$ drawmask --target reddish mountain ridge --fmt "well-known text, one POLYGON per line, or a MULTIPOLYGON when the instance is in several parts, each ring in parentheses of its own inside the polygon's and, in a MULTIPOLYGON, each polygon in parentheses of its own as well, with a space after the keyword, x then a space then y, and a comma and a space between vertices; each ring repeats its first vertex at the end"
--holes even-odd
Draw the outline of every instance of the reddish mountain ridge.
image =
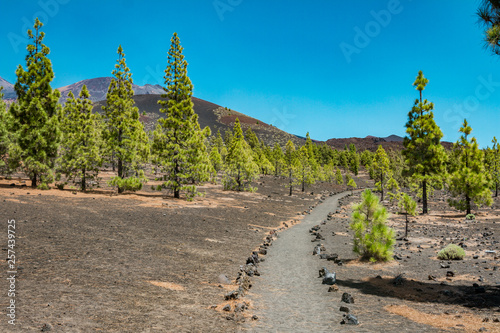
MULTIPOLYGON (((375 152, 380 144, 386 150, 401 150, 404 148, 403 143, 403 137, 395 135, 391 135, 387 137, 380 137, 368 136, 364 138, 358 138, 354 137, 348 138, 333 138, 326 141, 327 144, 338 150, 344 149, 347 145, 347 148, 352 142, 356 147, 359 152, 360 151, 368 150, 374 152, 375 152)), ((442 142, 442 145, 447 149, 452 149, 453 144, 449 142, 442 142)))

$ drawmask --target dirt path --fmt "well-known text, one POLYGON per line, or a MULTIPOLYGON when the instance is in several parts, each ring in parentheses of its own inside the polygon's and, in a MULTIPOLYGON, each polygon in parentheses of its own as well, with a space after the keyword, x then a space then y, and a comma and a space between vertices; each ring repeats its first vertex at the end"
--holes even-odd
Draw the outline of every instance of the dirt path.
MULTIPOLYGON (((252 289, 247 297, 251 302, 254 314, 258 316, 258 321, 248 321, 241 327, 241 331, 260 332, 329 332, 333 331, 352 332, 378 332, 382 331, 415 332, 439 332, 435 328, 416 323, 403 317, 389 313, 382 308, 385 304, 392 304, 390 300, 363 293, 347 283, 352 278, 346 266, 339 267, 330 261, 322 260, 311 254, 318 242, 311 242, 310 228, 326 220, 328 214, 337 210, 338 200, 348 193, 344 192, 330 197, 320 204, 299 224, 281 233, 268 252, 266 260, 258 266, 262 276, 254 278, 252 289), (318 276, 318 271, 324 266, 336 271, 340 290, 336 292, 327 292, 328 288, 318 276), (362 323, 358 326, 348 325, 340 325, 343 313, 338 310, 341 305, 349 307, 362 323), (352 293, 356 300, 356 304, 340 303, 342 292, 352 293)), ((352 244, 344 226, 329 221, 319 232, 327 239, 321 242, 326 246, 326 253, 338 253, 342 259, 352 257, 352 244), (332 241, 332 229, 338 232, 343 231, 345 235, 332 241)))
POLYGON ((334 212, 337 207, 338 199, 346 194, 341 193, 328 198, 314 209, 301 223, 281 233, 279 238, 274 242, 265 261, 261 263, 259 269, 263 275, 254 280, 254 284, 248 297, 252 303, 259 320, 243 328, 247 330, 281 332, 302 331, 307 332, 331 331, 334 327, 338 327, 341 317, 338 313, 337 304, 330 293, 325 292, 325 286, 318 277, 318 271, 323 263, 312 256, 313 247, 318 243, 312 243, 308 230, 313 226, 325 220, 329 212, 334 212))

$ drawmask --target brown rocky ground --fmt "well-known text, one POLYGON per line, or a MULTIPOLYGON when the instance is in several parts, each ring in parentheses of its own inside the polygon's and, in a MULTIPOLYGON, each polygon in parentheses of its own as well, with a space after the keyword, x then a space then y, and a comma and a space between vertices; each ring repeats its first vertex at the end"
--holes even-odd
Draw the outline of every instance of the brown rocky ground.
MULTIPOLYGON (((16 254, 17 278, 16 291, 17 325, 9 325, 4 314, 0 320, 1 332, 31 332, 50 329, 57 332, 189 332, 200 331, 233 332, 238 324, 211 307, 224 301, 223 295, 235 287, 234 283, 224 286, 219 280, 219 274, 225 274, 233 282, 241 265, 269 232, 286 222, 290 225, 302 218, 302 213, 317 203, 320 195, 342 190, 330 184, 322 183, 310 187, 307 193, 296 193, 289 197, 281 179, 266 175, 256 182, 258 193, 240 193, 223 191, 219 185, 206 185, 200 189, 207 194, 190 202, 175 200, 158 192, 152 192, 148 184, 142 192, 117 195, 107 188, 87 193, 82 193, 71 189, 42 191, 29 188, 29 180, 18 178, 0 180, 0 212, 3 234, 1 243, 2 253, 7 257, 7 220, 16 219, 16 254)), ((5 309, 9 301, 5 291, 9 289, 5 278, 0 281, 0 306, 5 309)), ((6 274, 8 264, 4 264, 2 276, 6 274)), ((108 178, 112 173, 102 173, 108 178)))
MULTIPOLYGON (((420 332, 422 327, 412 328, 400 323, 397 329, 391 326, 395 314, 420 324, 426 325, 424 331, 430 330, 477 332, 500 332, 500 275, 499 268, 500 245, 498 237, 500 229, 500 198, 496 198, 493 207, 481 209, 476 215, 476 221, 466 221, 465 215, 449 208, 442 193, 437 192, 430 204, 430 215, 424 216, 410 217, 410 234, 407 240, 397 240, 395 254, 398 259, 388 263, 374 263, 361 262, 352 251, 352 232, 349 227, 352 204, 360 201, 360 193, 341 200, 341 207, 326 224, 321 226, 320 233, 326 238, 323 242, 328 253, 337 253, 342 262, 341 266, 330 261, 315 259, 337 273, 339 291, 331 295, 336 301, 343 292, 351 293, 355 300, 355 304, 345 304, 359 320, 362 325, 354 327, 339 326, 343 331, 362 332, 401 331, 420 332), (437 259, 437 252, 449 243, 462 244, 466 251, 466 259, 457 261, 442 261, 437 259)), ((404 233, 404 216, 393 214, 389 223, 401 238, 404 233)), ((397 211, 386 202, 392 212, 397 211)))

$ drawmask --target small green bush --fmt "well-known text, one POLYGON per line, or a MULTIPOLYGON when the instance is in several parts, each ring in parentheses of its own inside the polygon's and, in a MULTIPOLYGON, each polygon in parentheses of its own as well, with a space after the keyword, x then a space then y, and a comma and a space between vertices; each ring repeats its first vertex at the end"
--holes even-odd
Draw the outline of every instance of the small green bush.
POLYGON ((65 186, 65 183, 57 183, 56 186, 59 190, 63 190, 65 186))
POLYGON ((466 220, 475 220, 475 215, 473 214, 470 214, 466 215, 466 220))
POLYGON ((438 253, 437 258, 441 260, 461 260, 465 257, 465 253, 464 249, 457 245, 453 244, 450 244, 447 246, 438 253))
POLYGON ((355 231, 354 240, 354 252, 360 254, 363 259, 367 259, 372 262, 379 261, 387 261, 392 260, 393 254, 393 249, 395 241, 395 235, 394 230, 387 226, 386 222, 388 215, 386 208, 381 205, 377 196, 369 190, 365 190, 362 195, 363 201, 354 207, 352 217, 351 229, 355 231))
POLYGON ((111 186, 115 186, 124 190, 122 191, 137 191, 142 189, 143 184, 140 178, 135 177, 131 177, 123 179, 117 176, 111 179, 108 183, 111 186))
POLYGON ((45 183, 40 183, 37 187, 38 189, 43 190, 48 190, 51 188, 45 183))

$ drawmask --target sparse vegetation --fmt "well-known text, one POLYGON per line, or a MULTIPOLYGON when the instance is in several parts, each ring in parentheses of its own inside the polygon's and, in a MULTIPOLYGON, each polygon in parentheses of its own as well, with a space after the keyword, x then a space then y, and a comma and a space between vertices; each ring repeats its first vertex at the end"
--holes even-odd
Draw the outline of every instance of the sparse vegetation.
POLYGON ((367 259, 371 261, 385 261, 392 260, 393 250, 395 239, 394 231, 386 225, 388 214, 386 208, 380 205, 378 197, 374 195, 370 190, 366 189, 362 194, 362 202, 353 207, 351 229, 354 230, 354 252, 362 256, 363 259, 367 259))
POLYGON ((464 249, 459 246, 455 244, 450 244, 445 247, 445 248, 438 252, 437 258, 441 260, 463 260, 465 256, 465 252, 464 249))

